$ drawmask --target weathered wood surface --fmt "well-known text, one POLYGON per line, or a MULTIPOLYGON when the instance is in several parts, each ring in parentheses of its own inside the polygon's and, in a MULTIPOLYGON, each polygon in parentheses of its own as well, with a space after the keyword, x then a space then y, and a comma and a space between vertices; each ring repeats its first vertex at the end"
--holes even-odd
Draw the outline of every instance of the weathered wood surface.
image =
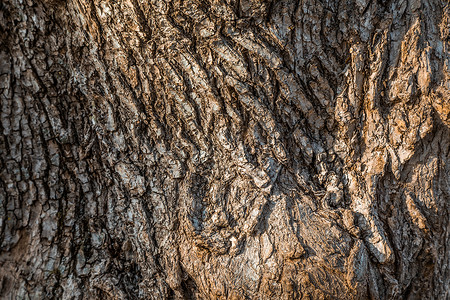
POLYGON ((3 0, 0 4, 0 298, 11 299, 361 299, 445 299, 449 298, 450 100, 450 8, 447 1, 365 0, 346 1, 316 0, 172 0, 67 0, 3 0))

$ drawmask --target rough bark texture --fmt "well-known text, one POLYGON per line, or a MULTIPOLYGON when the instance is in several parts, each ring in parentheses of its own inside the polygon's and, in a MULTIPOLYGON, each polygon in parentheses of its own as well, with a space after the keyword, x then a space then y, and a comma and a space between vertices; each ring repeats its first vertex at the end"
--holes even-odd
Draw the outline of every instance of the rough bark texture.
POLYGON ((431 0, 146 0, 2 0, 0 14, 0 297, 7 299, 168 299, 448 299, 450 252, 449 200, 450 196, 450 7, 447 1, 431 0))

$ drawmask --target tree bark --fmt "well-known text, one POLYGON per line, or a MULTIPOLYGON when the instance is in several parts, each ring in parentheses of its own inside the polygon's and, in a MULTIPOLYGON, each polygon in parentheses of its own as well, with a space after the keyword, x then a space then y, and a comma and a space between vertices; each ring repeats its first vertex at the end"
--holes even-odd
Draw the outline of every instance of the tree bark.
POLYGON ((294 0, 118 0, 7 0, 0 2, 0 266, 0 298, 13 299, 449 299, 450 229, 449 221, 450 177, 450 6, 446 0, 366 0, 344 1, 294 0))

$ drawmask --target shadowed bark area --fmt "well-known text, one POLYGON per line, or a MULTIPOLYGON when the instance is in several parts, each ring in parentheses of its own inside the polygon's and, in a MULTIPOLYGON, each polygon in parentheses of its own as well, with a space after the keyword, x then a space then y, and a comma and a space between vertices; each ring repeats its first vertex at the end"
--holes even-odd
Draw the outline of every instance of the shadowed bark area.
POLYGON ((449 219, 450 177, 450 7, 447 1, 429 0, 343 0, 117 0, 7 0, 0 2, 0 299, 445 299, 449 297, 450 231, 449 219))

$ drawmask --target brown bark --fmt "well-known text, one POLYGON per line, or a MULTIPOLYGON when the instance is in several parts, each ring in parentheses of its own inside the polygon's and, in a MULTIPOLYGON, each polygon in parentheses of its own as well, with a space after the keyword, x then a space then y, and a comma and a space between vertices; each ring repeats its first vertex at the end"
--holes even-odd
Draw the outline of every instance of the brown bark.
POLYGON ((83 0, 7 0, 0 3, 0 266, 0 297, 7 299, 283 299, 445 299, 449 297, 450 99, 450 8, 447 1, 423 1, 213 0, 131 1, 83 0))

